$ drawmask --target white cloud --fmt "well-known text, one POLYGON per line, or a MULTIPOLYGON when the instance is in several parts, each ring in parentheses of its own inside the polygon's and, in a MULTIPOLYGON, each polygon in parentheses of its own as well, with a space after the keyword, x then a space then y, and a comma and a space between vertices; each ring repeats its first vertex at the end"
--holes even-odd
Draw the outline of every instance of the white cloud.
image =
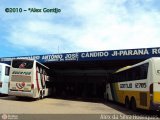
MULTIPOLYGON (((150 10, 145 9, 141 5, 137 0, 132 0, 129 7, 126 7, 125 3, 129 0, 93 0, 86 1, 82 0, 70 0, 72 4, 68 5, 63 4, 62 13, 55 15, 47 15, 43 14, 37 15, 31 15, 27 14, 26 19, 24 20, 17 18, 20 23, 11 23, 11 29, 8 29, 9 33, 7 39, 10 43, 19 47, 29 48, 34 47, 42 51, 56 53, 59 45, 60 48, 60 52, 69 52, 101 50, 121 49, 126 48, 156 47, 160 45, 160 38, 159 34, 160 28, 160 16, 159 11, 153 11, 151 7, 150 10), (69 17, 68 19, 65 11, 72 11, 72 13, 67 13, 69 17), (68 24, 70 20, 77 24, 68 24), (56 21, 63 21, 60 23, 56 21)), ((38 6, 46 6, 42 4, 38 6)), ((149 0, 145 2, 150 2, 149 0)))
MULTIPOLYGON (((124 2, 117 1, 115 2, 110 4, 110 2, 105 3, 101 3, 101 7, 97 4, 99 6, 94 8, 102 8, 103 9, 96 9, 97 13, 93 10, 95 15, 93 16, 88 14, 84 14, 81 16, 84 16, 87 20, 85 23, 87 27, 85 28, 83 33, 86 33, 82 35, 81 35, 78 40, 80 44, 79 45, 89 49, 89 50, 93 49, 94 50, 115 49, 132 48, 152 47, 157 46, 160 44, 159 39, 160 41, 160 39, 158 34, 160 30, 158 27, 160 24, 156 22, 160 20, 160 19, 156 17, 160 15, 153 13, 155 12, 145 10, 140 7, 137 7, 140 5, 136 2, 138 1, 132 3, 132 5, 135 5, 136 9, 134 13, 129 13, 128 11, 122 3, 124 2)), ((90 5, 89 3, 87 7, 89 11, 90 9, 90 5)), ((78 8, 78 3, 77 6, 77 10, 79 13, 78 8)), ((87 8, 86 11, 87 13, 87 8)))

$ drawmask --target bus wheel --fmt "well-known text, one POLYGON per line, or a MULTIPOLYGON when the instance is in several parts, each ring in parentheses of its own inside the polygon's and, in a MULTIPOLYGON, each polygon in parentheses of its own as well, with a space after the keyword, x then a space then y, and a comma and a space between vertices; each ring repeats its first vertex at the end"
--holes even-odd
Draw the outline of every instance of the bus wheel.
POLYGON ((136 109, 136 102, 134 98, 132 98, 131 101, 130 106, 133 111, 136 111, 137 107, 136 109))
POLYGON ((125 99, 125 108, 129 109, 130 106, 129 99, 127 96, 125 99))
POLYGON ((108 100, 108 94, 107 94, 104 100, 105 105, 107 103, 108 103, 109 98, 108 100))
POLYGON ((109 102, 109 98, 108 93, 106 97, 106 102, 109 102))
POLYGON ((43 99, 44 97, 43 91, 41 89, 40 94, 40 99, 43 99))

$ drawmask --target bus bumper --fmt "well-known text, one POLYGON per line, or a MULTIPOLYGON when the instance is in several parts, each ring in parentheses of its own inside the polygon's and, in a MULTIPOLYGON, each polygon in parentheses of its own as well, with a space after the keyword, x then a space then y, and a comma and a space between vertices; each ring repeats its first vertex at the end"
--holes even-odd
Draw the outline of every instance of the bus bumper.
POLYGON ((25 97, 29 97, 34 98, 33 95, 33 93, 31 92, 17 91, 13 91, 9 90, 8 95, 17 96, 25 97))

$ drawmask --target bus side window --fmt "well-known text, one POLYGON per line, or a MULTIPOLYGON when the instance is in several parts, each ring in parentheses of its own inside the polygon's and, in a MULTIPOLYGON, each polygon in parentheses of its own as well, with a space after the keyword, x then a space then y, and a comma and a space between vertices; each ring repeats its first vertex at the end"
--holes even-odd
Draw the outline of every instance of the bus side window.
POLYGON ((47 70, 43 69, 44 81, 48 80, 47 79, 47 76, 46 71, 47 70))
POLYGON ((9 76, 10 68, 11 67, 6 66, 5 69, 5 75, 8 76, 9 76))
POLYGON ((43 74, 43 71, 41 67, 40 69, 40 73, 43 74))
POLYGON ((45 75, 47 75, 46 70, 44 68, 43 73, 45 75))
POLYGON ((144 63, 146 64, 141 65, 141 77, 140 75, 141 79, 146 79, 147 78, 148 70, 149 63, 144 63))

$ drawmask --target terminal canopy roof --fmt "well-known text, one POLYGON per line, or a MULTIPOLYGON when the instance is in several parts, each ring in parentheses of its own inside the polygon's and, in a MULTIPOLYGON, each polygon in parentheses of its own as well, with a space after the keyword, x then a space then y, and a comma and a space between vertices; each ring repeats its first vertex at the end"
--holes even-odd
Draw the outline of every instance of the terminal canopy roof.
POLYGON ((82 52, 70 53, 54 54, 38 55, 24 56, 8 57, 4 57, 0 58, 0 62, 8 62, 12 60, 10 59, 34 59, 42 63, 55 62, 79 62, 96 61, 119 60, 129 60, 142 59, 146 59, 152 57, 160 57, 160 47, 155 47, 157 48, 149 48, 131 49, 113 50, 104 51, 100 51, 82 52))

